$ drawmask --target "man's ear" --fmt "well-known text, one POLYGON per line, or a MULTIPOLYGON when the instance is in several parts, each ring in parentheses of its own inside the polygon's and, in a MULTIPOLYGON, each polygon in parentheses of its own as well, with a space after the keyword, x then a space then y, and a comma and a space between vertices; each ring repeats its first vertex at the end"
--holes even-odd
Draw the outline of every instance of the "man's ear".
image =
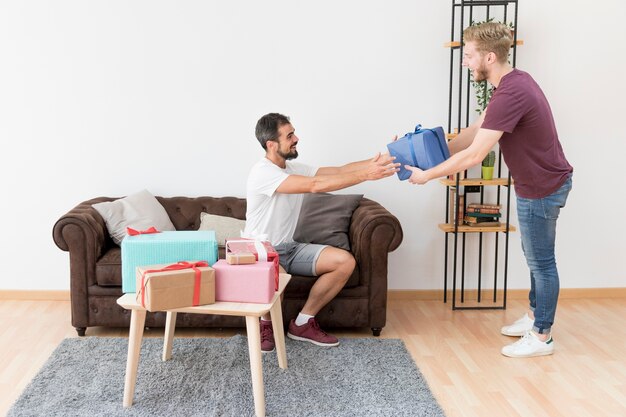
POLYGON ((267 140, 266 143, 266 149, 268 152, 271 151, 275 151, 278 145, 277 141, 271 140, 267 140))

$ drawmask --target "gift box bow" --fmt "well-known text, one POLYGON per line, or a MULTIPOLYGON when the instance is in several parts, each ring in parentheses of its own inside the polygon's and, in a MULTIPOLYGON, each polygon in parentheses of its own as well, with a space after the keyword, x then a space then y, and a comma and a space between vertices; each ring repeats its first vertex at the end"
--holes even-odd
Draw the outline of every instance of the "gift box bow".
POLYGON ((128 227, 127 228, 127 234, 131 236, 134 236, 142 234, 148 234, 161 233, 155 227, 151 227, 145 230, 136 230, 132 228, 128 227))
POLYGON ((141 304, 145 309, 145 298, 146 274, 160 272, 173 271, 191 269, 194 271, 194 288, 192 306, 198 306, 200 301, 201 271, 197 268, 203 267, 207 267, 210 265, 205 261, 192 262, 182 261, 157 269, 152 269, 144 271, 141 278, 141 304))

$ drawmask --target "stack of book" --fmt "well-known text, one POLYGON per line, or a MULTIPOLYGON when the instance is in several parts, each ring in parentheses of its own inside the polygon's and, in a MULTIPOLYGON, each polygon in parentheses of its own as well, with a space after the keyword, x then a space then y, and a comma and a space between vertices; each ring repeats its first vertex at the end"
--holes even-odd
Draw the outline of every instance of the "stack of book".
POLYGON ((452 224, 463 224, 464 217, 465 201, 465 196, 462 194, 458 195, 458 206, 457 203, 457 198, 456 194, 455 189, 451 187, 449 197, 449 210, 450 208, 449 217, 449 222, 452 224))
POLYGON ((465 210, 464 223, 469 226, 476 226, 480 227, 491 226, 499 226, 501 225, 500 221, 501 213, 500 214, 501 205, 497 204, 485 204, 469 203, 465 210))

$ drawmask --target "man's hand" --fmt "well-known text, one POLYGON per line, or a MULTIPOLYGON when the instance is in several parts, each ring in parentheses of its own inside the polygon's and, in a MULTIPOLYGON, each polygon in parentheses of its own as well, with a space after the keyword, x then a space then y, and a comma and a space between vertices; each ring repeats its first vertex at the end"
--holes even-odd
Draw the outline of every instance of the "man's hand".
POLYGON ((406 169, 413 172, 412 173, 408 180, 410 184, 415 184, 422 185, 428 182, 430 179, 422 169, 415 167, 407 165, 404 165, 405 169, 406 169))
POLYGON ((390 156, 388 153, 382 154, 378 152, 375 157, 370 160, 364 171, 364 176, 365 180, 376 180, 390 176, 399 171, 400 163, 394 163, 395 157, 390 156))

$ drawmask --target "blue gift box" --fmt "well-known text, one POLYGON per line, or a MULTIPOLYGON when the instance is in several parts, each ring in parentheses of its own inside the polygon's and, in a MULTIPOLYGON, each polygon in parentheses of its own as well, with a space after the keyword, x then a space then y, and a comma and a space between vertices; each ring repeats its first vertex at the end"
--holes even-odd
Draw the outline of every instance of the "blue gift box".
POLYGON ((403 137, 387 145, 390 155, 396 157, 395 162, 400 163, 400 169, 397 173, 400 180, 405 180, 409 178, 412 172, 404 168, 404 165, 414 166, 424 170, 434 167, 449 158, 449 150, 445 138, 444 132, 442 127, 438 127, 431 129, 424 129, 418 124, 413 132, 408 133, 403 137))
POLYGON ((210 266, 217 262, 218 256, 218 246, 214 231, 164 231, 159 233, 149 234, 142 234, 134 236, 126 236, 122 241, 121 247, 122 265, 122 289, 124 293, 136 292, 136 267, 150 265, 175 263, 179 261, 207 261, 210 266))

